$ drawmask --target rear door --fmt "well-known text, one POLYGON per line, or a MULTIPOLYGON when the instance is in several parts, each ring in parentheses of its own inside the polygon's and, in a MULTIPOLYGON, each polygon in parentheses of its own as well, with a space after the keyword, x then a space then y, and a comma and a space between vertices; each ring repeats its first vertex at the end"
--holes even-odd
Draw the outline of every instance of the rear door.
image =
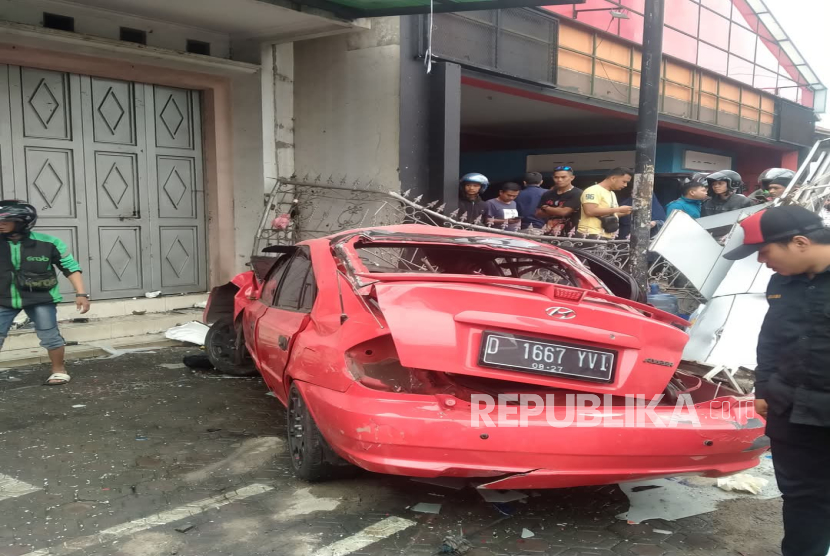
POLYGON ((308 248, 300 248, 289 263, 282 276, 273 305, 267 309, 257 324, 257 346, 262 358, 261 367, 268 376, 268 381, 276 387, 282 385, 288 359, 297 334, 306 327, 316 294, 316 288, 308 248))
POLYGON ((243 312, 243 328, 246 345, 258 368, 263 369, 263 354, 258 351, 257 330, 257 322, 265 315, 267 310, 274 305, 277 290, 292 255, 283 255, 277 258, 264 280, 258 300, 248 306, 243 312))

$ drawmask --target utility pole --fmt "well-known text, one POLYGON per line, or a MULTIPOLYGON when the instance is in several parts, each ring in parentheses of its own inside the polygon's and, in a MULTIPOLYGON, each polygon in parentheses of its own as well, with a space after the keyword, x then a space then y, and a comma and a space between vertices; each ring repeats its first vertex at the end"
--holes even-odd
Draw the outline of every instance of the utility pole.
POLYGON ((660 77, 662 62, 662 49, 664 14, 664 0, 646 0, 645 7, 643 42, 636 149, 632 221, 630 244, 630 271, 643 292, 648 292, 648 269, 647 254, 650 241, 651 203, 653 194, 660 90, 660 77))

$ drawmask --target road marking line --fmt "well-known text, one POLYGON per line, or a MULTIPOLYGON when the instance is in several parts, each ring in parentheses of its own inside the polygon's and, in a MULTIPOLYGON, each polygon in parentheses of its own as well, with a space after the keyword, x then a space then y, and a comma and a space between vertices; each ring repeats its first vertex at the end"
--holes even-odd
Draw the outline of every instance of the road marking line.
POLYGON ((58 556, 89 548, 158 526, 188 518, 212 509, 217 509, 225 505, 273 490, 274 487, 256 483, 232 492, 204 499, 167 511, 108 528, 95 534, 71 540, 60 546, 47 548, 28 553, 22 556, 58 556))
POLYGON ((410 527, 416 524, 416 522, 397 517, 389 517, 349 537, 322 548, 315 552, 312 556, 345 556, 381 540, 410 527))
POLYGON ((6 475, 0 474, 0 501, 21 496, 42 490, 41 488, 32 485, 15 479, 6 475))

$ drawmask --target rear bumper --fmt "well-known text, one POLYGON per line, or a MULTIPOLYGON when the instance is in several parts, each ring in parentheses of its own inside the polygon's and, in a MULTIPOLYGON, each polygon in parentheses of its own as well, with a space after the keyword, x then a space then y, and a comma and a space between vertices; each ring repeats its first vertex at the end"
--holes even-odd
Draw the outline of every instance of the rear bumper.
POLYGON ((427 477, 447 476, 493 478, 488 488, 555 488, 604 484, 641 479, 688 474, 719 476, 735 473, 755 466, 767 447, 763 434, 764 422, 733 411, 713 415, 708 406, 698 411, 700 426, 685 422, 668 424, 674 407, 656 410, 668 425, 625 426, 625 422, 636 423, 636 418, 626 413, 635 408, 611 407, 598 426, 551 426, 544 415, 527 418, 527 426, 516 427, 473 425, 470 404, 452 397, 385 393, 369 389, 356 382, 344 393, 297 381, 298 385, 324 437, 340 456, 370 472, 427 477))

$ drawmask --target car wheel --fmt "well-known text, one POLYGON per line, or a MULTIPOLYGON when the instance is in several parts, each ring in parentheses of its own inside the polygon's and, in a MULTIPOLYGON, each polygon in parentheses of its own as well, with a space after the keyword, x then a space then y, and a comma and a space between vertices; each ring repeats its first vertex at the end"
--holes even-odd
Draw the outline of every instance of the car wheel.
POLYGON ((287 408, 287 427, 289 452, 294 473, 298 478, 312 482, 344 477, 353 474, 357 469, 334 453, 320 432, 309 411, 304 399, 296 385, 292 384, 289 393, 287 408))
POLYGON ((252 376, 258 373, 250 361, 244 343, 240 344, 232 316, 225 316, 216 321, 208 330, 205 340, 205 350, 210 361, 215 369, 225 374, 236 376, 252 376))

